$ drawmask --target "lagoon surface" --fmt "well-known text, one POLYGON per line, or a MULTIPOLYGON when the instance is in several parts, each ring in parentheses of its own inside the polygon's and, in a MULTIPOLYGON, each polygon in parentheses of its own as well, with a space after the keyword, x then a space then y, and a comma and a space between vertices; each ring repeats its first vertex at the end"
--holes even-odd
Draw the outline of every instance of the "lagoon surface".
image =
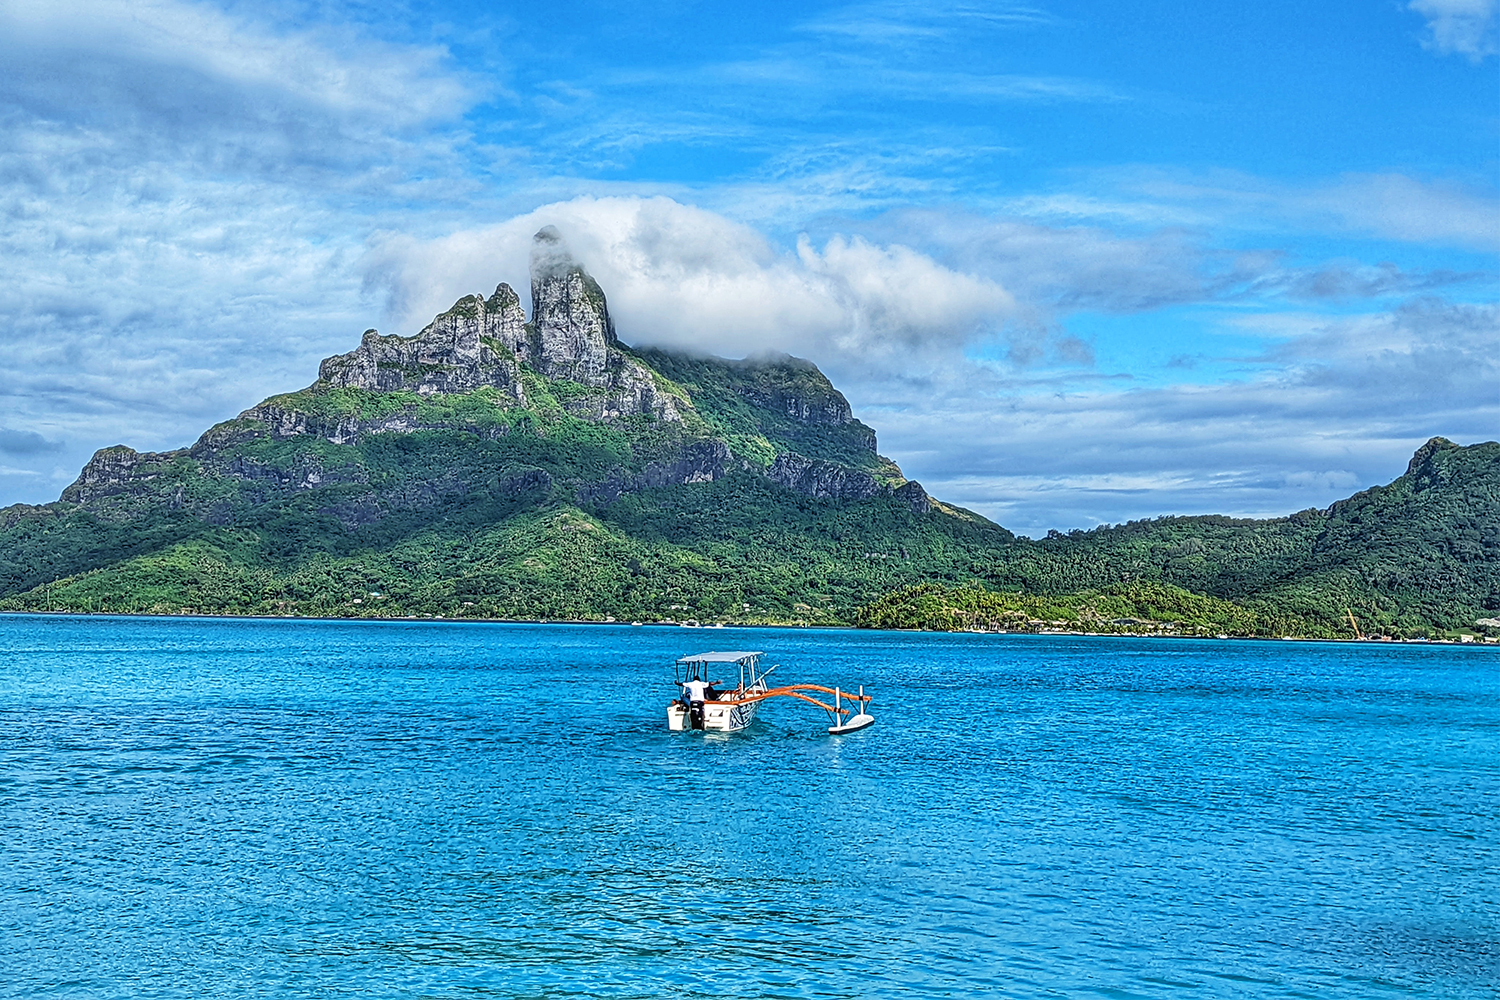
POLYGON ((1500 986, 1500 650, 1456 647, 797 630, 10 616, 0 618, 0 993, 3 997, 660 997, 1493 997, 1500 986), (675 656, 710 649, 765 649, 779 680, 869 685, 875 728, 834 738, 811 705, 773 701, 743 735, 668 734, 663 715, 675 656))

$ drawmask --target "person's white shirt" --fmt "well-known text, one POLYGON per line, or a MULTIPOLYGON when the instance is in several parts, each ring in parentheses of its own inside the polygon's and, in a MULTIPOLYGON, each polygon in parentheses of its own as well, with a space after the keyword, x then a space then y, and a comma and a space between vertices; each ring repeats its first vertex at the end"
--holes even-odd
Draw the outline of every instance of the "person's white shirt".
POLYGON ((684 693, 690 702, 695 701, 704 701, 707 684, 701 680, 690 680, 682 685, 684 693))

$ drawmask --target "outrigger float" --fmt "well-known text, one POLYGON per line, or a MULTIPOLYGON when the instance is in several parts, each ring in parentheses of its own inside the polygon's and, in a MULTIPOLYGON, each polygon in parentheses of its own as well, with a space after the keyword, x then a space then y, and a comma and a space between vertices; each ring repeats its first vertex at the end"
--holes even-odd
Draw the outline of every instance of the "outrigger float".
POLYGON ((761 702, 777 697, 788 697, 811 703, 828 713, 830 734, 850 733, 868 727, 876 721, 867 710, 872 697, 865 694, 861 685, 858 694, 816 684, 798 684, 771 688, 765 679, 777 668, 759 669, 763 651, 711 651, 683 657, 676 661, 674 675, 682 696, 667 705, 667 724, 672 731, 695 730, 737 732, 750 725, 761 702), (711 674, 732 664, 739 667, 738 685, 732 690, 718 691, 721 680, 711 679, 711 674), (807 693, 815 692, 834 696, 832 705, 807 693))

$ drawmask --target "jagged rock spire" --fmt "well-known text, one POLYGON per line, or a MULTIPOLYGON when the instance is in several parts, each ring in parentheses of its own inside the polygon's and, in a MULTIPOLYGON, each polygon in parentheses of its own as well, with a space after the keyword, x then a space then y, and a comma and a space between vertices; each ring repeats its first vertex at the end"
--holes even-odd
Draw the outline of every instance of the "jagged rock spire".
POLYGON ((488 299, 476 294, 463 297, 413 338, 383 337, 374 329, 366 331, 358 350, 323 360, 318 377, 334 386, 383 391, 406 390, 423 394, 468 392, 487 386, 501 389, 521 403, 525 401, 518 362, 529 360, 531 345, 519 298, 511 287, 502 283, 488 299))
POLYGON ((609 348, 618 343, 602 289, 574 259, 564 239, 555 227, 546 226, 535 235, 530 260, 532 291, 532 325, 536 340, 541 370, 550 377, 562 377, 587 385, 604 385, 608 380, 609 348))
POLYGON ((496 387, 522 405, 527 405, 525 368, 551 379, 566 379, 588 388, 588 393, 563 392, 569 412, 600 421, 646 413, 666 422, 681 420, 676 397, 659 386, 651 370, 620 349, 602 289, 573 257, 560 233, 550 225, 536 234, 531 259, 533 314, 528 324, 516 291, 502 282, 488 298, 477 294, 461 298, 414 337, 382 336, 374 330, 367 331, 358 350, 323 360, 319 378, 331 386, 378 391, 413 391, 422 395, 471 392, 479 388, 496 387))

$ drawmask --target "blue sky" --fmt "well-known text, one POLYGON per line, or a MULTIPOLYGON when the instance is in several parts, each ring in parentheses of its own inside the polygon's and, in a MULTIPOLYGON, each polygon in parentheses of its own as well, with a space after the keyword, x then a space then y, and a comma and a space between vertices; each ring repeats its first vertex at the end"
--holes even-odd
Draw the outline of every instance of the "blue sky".
POLYGON ((881 448, 935 493, 1030 534, 1167 513, 1279 514, 1326 503, 1399 474, 1410 451, 1434 433, 1467 443, 1495 438, 1500 415, 1500 86, 1497 0, 1293 3, 785 4, 528 4, 7 0, 0 8, 0 338, 0 503, 52 500, 96 447, 174 448, 267 395, 309 383, 321 357, 349 349, 367 326, 410 334, 461 294, 524 281, 527 239, 541 224, 558 224, 607 290, 623 339, 728 354, 780 349, 818 361, 880 434, 881 448))

